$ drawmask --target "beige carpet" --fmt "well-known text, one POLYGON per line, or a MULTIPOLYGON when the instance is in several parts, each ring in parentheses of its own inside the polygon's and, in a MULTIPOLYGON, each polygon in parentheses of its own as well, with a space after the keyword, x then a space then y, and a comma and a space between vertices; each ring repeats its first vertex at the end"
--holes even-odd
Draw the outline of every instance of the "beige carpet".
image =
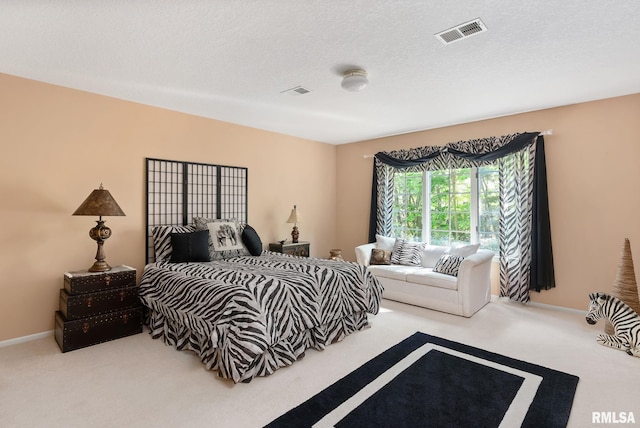
POLYGON ((235 385, 206 371, 195 354, 175 349, 149 337, 146 333, 63 354, 59 350, 53 336, 0 348, 0 427, 259 427, 300 403, 417 330, 580 376, 569 427, 592 427, 592 412, 631 412, 640 424, 640 359, 595 343, 595 336, 603 330, 603 325, 588 326, 583 313, 533 305, 525 306, 500 300, 494 301, 470 319, 445 314, 383 300, 383 310, 373 318, 371 328, 353 335, 321 352, 310 350, 303 359, 269 377, 256 379, 250 383, 235 385))

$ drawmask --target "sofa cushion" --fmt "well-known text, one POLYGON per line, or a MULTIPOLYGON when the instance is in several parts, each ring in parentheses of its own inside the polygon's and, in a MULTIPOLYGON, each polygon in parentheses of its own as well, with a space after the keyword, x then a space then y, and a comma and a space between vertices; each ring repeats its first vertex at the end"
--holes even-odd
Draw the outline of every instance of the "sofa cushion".
POLYGON ((418 242, 413 242, 398 238, 395 242, 391 256, 391 262, 394 264, 420 266, 422 261, 422 255, 425 244, 418 242))
POLYGON ((422 269, 418 266, 390 265, 370 265, 368 269, 372 273, 377 277, 393 279, 403 281, 405 281, 408 274, 411 274, 422 269))
POLYGON ((421 266, 428 268, 433 268, 442 255, 450 249, 444 246, 429 245, 425 245, 423 252, 421 266))
POLYGON ((431 268, 423 268, 406 275, 406 279, 407 283, 410 283, 453 290, 457 290, 457 278, 454 276, 434 272, 431 268))
POLYGON ((395 244, 396 239, 391 237, 388 237, 376 234, 376 248, 384 250, 392 251, 395 244))
POLYGON ((435 272, 453 276, 456 277, 460 266, 465 257, 448 254, 443 254, 434 267, 432 272, 435 272))
POLYGON ((480 244, 470 244, 472 245, 468 245, 456 247, 449 249, 447 253, 452 255, 457 256, 467 257, 474 254, 478 251, 479 245, 480 244))

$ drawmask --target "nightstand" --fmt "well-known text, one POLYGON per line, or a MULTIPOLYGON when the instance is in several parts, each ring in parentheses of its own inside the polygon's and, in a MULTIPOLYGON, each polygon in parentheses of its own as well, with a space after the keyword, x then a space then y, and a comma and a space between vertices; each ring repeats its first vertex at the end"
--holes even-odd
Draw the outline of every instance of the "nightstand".
POLYGON ((136 270, 128 266, 117 266, 106 272, 92 272, 84 271, 68 272, 64 274, 64 288, 59 291, 59 309, 55 314, 55 338, 63 353, 142 332, 143 314, 143 307, 139 301, 136 283, 136 270))
POLYGON ((277 252, 294 256, 309 257, 310 247, 310 243, 305 241, 301 241, 296 243, 289 242, 279 243, 281 242, 273 243, 269 243, 269 251, 277 252))

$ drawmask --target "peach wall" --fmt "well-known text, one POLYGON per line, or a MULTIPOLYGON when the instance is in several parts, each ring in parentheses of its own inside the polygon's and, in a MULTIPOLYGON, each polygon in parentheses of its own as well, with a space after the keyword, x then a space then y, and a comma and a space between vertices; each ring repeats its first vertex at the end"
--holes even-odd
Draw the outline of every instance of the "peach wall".
POLYGON ((336 150, 334 146, 188 115, 0 74, 0 143, 3 147, 0 162, 0 210, 3 226, 0 230, 0 341, 52 330, 64 271, 87 269, 93 262, 97 244, 87 236, 96 219, 70 215, 101 181, 126 213, 126 217, 106 217, 107 225, 112 228, 112 236, 105 244, 106 259, 112 266, 126 264, 137 268, 140 276, 145 258, 144 181, 145 157, 213 163, 249 167, 249 223, 255 227, 265 244, 290 237, 291 226, 285 223, 293 204, 297 204, 305 220, 300 226, 300 239, 311 241, 311 255, 326 256, 330 248, 335 247, 336 177, 336 150))
POLYGON ((355 261, 354 247, 367 241, 372 169, 372 159, 363 159, 363 155, 386 151, 429 145, 442 145, 450 142, 525 131, 542 131, 550 128, 554 129, 554 135, 545 138, 549 188, 552 237, 557 285, 555 289, 532 294, 532 301, 578 309, 585 309, 587 293, 598 290, 611 291, 624 239, 628 237, 638 265, 640 247, 640 94, 556 108, 431 130, 338 146, 337 155, 338 214, 341 220, 337 225, 337 235, 345 256, 355 261))
POLYGON ((593 290, 611 290, 624 237, 629 237, 634 252, 640 255, 640 200, 639 135, 640 94, 339 146, 334 146, 183 114, 0 74, 0 145, 0 212, 4 226, 0 231, 0 341, 51 330, 64 271, 85 269, 92 264, 96 245, 87 235, 95 219, 70 215, 101 181, 111 192, 128 216, 106 218, 114 234, 105 244, 107 259, 111 265, 126 264, 136 267, 140 273, 144 265, 144 157, 150 157, 242 166, 249 168, 249 222, 259 231, 264 244, 290 236, 290 226, 284 223, 293 204, 297 204, 304 217, 300 239, 312 241, 311 255, 325 258, 330 248, 342 248, 345 257, 354 261, 353 247, 367 240, 372 159, 362 159, 364 154, 516 132, 554 128, 555 134, 547 139, 547 161, 557 289, 531 295, 534 301, 584 310, 586 293, 593 290))

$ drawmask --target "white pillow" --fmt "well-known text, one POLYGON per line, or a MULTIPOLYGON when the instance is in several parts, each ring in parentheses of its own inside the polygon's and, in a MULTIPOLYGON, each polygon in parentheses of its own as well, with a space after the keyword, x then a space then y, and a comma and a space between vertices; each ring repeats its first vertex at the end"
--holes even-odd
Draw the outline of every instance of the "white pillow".
POLYGON ((462 246, 454 248, 452 248, 446 253, 448 254, 456 256, 467 257, 476 253, 479 247, 479 244, 472 244, 470 245, 462 246))
POLYGON ((396 239, 391 237, 387 237, 380 235, 376 234, 376 248, 389 251, 393 250, 393 249, 396 239))
POLYGON ((446 253, 449 249, 448 247, 432 245, 425 245, 423 252, 422 259, 422 263, 421 263, 423 267, 432 268, 434 267, 442 255, 446 253))

